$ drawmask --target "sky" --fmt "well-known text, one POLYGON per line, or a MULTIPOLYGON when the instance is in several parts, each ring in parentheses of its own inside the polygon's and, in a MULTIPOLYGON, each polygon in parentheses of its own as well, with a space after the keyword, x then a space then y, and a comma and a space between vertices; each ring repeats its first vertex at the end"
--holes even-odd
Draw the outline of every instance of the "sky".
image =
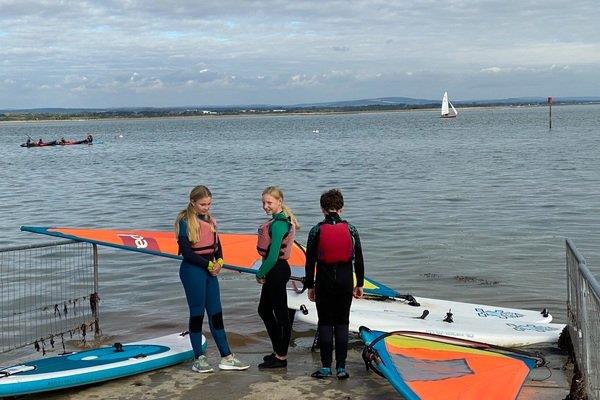
POLYGON ((444 0, 287 0, 184 0, 154 1, 0 0, 0 109, 55 107, 152 107, 263 104, 292 104, 398 96, 439 100, 446 90, 453 101, 531 96, 600 96, 600 9, 597 0, 444 0))

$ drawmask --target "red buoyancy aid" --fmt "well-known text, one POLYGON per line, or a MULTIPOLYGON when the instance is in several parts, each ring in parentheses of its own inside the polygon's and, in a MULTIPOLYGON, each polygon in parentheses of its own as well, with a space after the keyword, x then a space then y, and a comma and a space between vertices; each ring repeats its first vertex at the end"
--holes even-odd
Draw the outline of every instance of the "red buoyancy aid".
POLYGON ((333 224, 329 223, 322 223, 319 228, 318 250, 317 254, 318 260, 326 264, 342 263, 351 261, 354 256, 354 241, 347 222, 345 221, 340 221, 333 224))
MULTIPOLYGON (((263 257, 267 257, 271 242, 271 236, 270 232, 271 224, 276 220, 272 219, 259 226, 257 240, 257 252, 263 257)), ((290 258, 292 248, 295 238, 295 226, 291 223, 289 223, 288 232, 284 236, 279 253, 278 259, 286 260, 290 258)))
POLYGON ((216 252, 217 242, 217 236, 216 221, 211 217, 209 217, 209 221, 205 221, 204 219, 198 218, 199 225, 198 230, 198 241, 191 243, 191 247, 194 253, 205 256, 208 255, 212 255, 216 252))

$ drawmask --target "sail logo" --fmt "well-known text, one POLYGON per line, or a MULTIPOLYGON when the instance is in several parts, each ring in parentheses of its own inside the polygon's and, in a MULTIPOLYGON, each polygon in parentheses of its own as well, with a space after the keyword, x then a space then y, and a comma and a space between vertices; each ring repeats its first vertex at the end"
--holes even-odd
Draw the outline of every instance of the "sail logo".
POLYGON ((556 328, 544 325, 540 325, 528 324, 520 325, 509 323, 507 323, 507 325, 517 331, 524 332, 526 331, 545 332, 555 331, 559 329, 557 328, 556 328))
POLYGON ((481 308, 475 308, 476 313, 480 317, 496 317, 502 319, 522 318, 525 315, 513 312, 504 311, 500 309, 492 310, 485 310, 481 308))
POLYGON ((129 247, 133 247, 139 249, 154 250, 158 251, 159 249, 158 244, 155 239, 149 238, 144 238, 143 236, 135 234, 116 234, 122 240, 124 245, 129 247))

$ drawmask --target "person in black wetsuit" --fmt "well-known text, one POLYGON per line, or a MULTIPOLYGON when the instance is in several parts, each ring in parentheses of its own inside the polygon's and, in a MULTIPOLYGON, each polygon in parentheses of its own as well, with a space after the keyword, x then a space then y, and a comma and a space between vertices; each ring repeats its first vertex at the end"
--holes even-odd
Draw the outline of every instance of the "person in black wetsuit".
POLYGON ((266 214, 270 215, 271 219, 260 226, 258 230, 257 245, 257 251, 263 257, 261 265, 256 275, 257 282, 262 285, 258 313, 263 321, 272 344, 272 353, 262 358, 264 362, 258 365, 258 369, 283 368, 287 367, 287 356, 291 335, 291 323, 288 310, 286 285, 291 275, 290 267, 288 262, 294 242, 296 229, 300 228, 295 217, 291 211, 284 203, 283 191, 274 186, 269 186, 262 192, 262 206, 266 214))
POLYGON ((307 242, 305 272, 305 286, 308 290, 308 300, 315 301, 318 315, 318 337, 322 367, 310 376, 317 378, 324 378, 332 376, 331 370, 334 338, 335 336, 336 375, 338 379, 347 379, 349 375, 345 368, 347 354, 350 308, 353 297, 359 298, 363 297, 364 271, 364 263, 360 239, 356 228, 340 217, 344 204, 343 195, 339 190, 333 189, 321 194, 320 203, 325 219, 310 229, 307 242), (354 286, 353 271, 353 263, 356 276, 356 286, 354 286))
POLYGON ((174 226, 178 244, 178 253, 183 256, 179 272, 180 278, 183 285, 190 313, 189 322, 189 335, 195 358, 192 367, 193 371, 202 373, 214 371, 202 350, 202 327, 205 311, 207 312, 210 330, 222 357, 219 366, 220 370, 244 370, 250 367, 236 358, 230 350, 224 328, 218 279, 217 277, 223 265, 223 254, 215 222, 209 212, 212 202, 212 194, 207 187, 201 185, 193 188, 190 194, 187 207, 178 214, 174 226))

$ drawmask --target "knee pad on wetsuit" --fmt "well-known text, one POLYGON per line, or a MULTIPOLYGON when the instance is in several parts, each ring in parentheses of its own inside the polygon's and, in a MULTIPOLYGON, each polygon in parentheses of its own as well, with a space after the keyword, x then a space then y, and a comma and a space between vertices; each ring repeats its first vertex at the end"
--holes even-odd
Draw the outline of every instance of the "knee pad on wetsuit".
POLYGON ((222 312, 218 312, 211 317, 212 325, 214 329, 220 329, 218 330, 224 329, 224 325, 222 316, 222 312))
POLYGON ((204 315, 202 314, 200 315, 194 316, 190 316, 189 327, 190 332, 201 332, 202 330, 203 319, 204 315))

